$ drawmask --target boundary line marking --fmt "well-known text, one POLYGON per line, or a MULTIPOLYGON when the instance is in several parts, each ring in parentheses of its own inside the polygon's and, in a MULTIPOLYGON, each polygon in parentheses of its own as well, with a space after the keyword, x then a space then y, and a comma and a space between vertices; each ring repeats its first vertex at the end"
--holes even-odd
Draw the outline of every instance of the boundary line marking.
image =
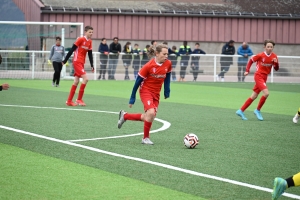
MULTIPOLYGON (((250 184, 233 180, 206 174, 190 170, 181 168, 174 166, 157 162, 144 159, 120 154, 107 151, 88 146, 83 145, 79 144, 50 137, 37 134, 17 129, 1 125, 0 124, 0 128, 27 135, 47 140, 72 146, 104 154, 117 157, 135 161, 153 165, 181 172, 188 174, 197 176, 207 178, 224 182, 232 184, 250 188, 262 191, 268 192, 272 192, 272 189, 267 188, 250 184)), ((289 197, 295 199, 300 199, 300 196, 293 194, 284 192, 282 195, 283 196, 289 197)))
MULTIPOLYGON (((7 107, 12 107, 31 108, 49 109, 60 110, 67 110, 76 111, 95 112, 113 114, 119 114, 119 112, 105 111, 95 110, 83 109, 79 109, 73 108, 75 109, 69 108, 50 107, 33 106, 15 105, 10 105, 0 104, 0 106, 7 107)), ((113 136, 97 138, 78 139, 74 140, 68 140, 66 141, 74 142, 93 141, 98 140, 113 139, 131 137, 141 135, 143 135, 143 132, 139 132, 141 133, 129 134, 125 135, 113 136)), ((166 130, 167 129, 171 126, 171 123, 167 121, 161 119, 155 118, 154 120, 162 123, 164 125, 158 129, 150 131, 150 133, 154 133, 166 130)))

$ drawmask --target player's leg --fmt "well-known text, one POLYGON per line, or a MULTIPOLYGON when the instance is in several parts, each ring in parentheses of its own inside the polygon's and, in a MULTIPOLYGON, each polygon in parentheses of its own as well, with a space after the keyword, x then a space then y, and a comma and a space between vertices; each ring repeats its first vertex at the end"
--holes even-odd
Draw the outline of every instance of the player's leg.
POLYGON ((272 200, 277 200, 284 192, 287 188, 300 186, 300 172, 286 179, 282 179, 284 178, 277 177, 274 179, 274 183, 272 195, 272 200))
POLYGON ((73 102, 73 98, 75 94, 77 87, 77 86, 79 82, 79 78, 75 73, 74 76, 74 81, 71 87, 69 95, 67 100, 66 103, 67 106, 77 106, 77 104, 73 102))
POLYGON ((57 62, 52 62, 53 67, 54 71, 53 77, 52 86, 55 86, 55 83, 57 79, 57 75, 58 67, 57 62))
POLYGON ((269 92, 266 83, 267 76, 263 76, 259 75, 260 76, 255 76, 255 80, 260 91, 262 91, 263 95, 261 97, 257 107, 254 111, 254 113, 256 116, 258 120, 262 121, 263 119, 263 118, 260 111, 265 102, 269 95, 269 92))
POLYGON ((252 103, 257 97, 260 91, 259 90, 256 85, 256 83, 253 89, 253 92, 250 97, 246 100, 240 109, 236 111, 236 114, 242 118, 242 120, 247 120, 247 119, 244 114, 244 112, 252 103))
POLYGON ((293 119, 294 124, 295 123, 298 123, 298 120, 300 116, 300 106, 298 110, 298 111, 295 115, 293 119))
POLYGON ((81 84, 80 87, 77 100, 76 101, 77 104, 81 106, 86 106, 86 105, 82 99, 83 97, 85 88, 88 82, 88 78, 86 74, 82 74, 81 77, 83 79, 81 84))
POLYGON ((58 64, 57 62, 58 68, 58 72, 56 82, 56 87, 59 87, 60 79, 62 68, 62 64, 60 61, 58 64))
POLYGON ((148 144, 152 145, 154 144, 150 139, 150 131, 151 127, 156 115, 156 108, 150 108, 150 110, 149 108, 143 116, 142 114, 142 119, 144 122, 144 136, 142 140, 142 144, 148 144))

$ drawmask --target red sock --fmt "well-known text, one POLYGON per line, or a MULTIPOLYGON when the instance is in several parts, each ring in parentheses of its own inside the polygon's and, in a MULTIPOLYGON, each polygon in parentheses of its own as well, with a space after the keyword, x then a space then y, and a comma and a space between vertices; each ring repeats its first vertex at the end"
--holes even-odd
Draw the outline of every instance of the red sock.
POLYGON ((142 114, 141 113, 133 114, 127 113, 124 115, 124 119, 126 120, 141 121, 141 118, 142 114))
POLYGON ((244 113, 244 109, 245 110, 252 104, 253 100, 254 99, 248 98, 245 102, 243 106, 242 105, 241 109, 244 113))
POLYGON ((84 90, 86 86, 87 85, 82 83, 80 87, 80 88, 77 100, 82 100, 83 94, 84 94, 84 90))
POLYGON ((73 98, 76 91, 77 86, 73 85, 72 84, 70 91, 68 99, 69 102, 72 101, 73 98))
POLYGON ((152 122, 150 122, 144 121, 144 139, 147 138, 151 138, 149 137, 150 133, 150 129, 152 125, 152 122))
POLYGON ((259 103, 257 107, 257 110, 260 110, 264 104, 267 98, 264 96, 263 95, 260 99, 259 103))

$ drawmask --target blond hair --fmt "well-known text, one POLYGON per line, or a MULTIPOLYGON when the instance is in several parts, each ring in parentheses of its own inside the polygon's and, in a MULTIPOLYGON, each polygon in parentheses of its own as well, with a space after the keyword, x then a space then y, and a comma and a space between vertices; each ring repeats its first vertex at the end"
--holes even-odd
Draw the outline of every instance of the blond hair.
POLYGON ((149 48, 148 53, 147 51, 148 58, 150 58, 154 57, 156 53, 160 53, 164 47, 165 48, 168 49, 168 46, 164 44, 159 44, 156 46, 151 45, 149 48))

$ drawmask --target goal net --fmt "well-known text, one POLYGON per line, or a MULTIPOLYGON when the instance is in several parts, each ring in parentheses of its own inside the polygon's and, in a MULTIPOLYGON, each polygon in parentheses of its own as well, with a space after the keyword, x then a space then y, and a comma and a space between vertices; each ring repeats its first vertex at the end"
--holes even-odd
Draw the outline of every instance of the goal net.
MULTIPOLYGON (((35 22, 14 22, 0 21, 0 53, 2 57, 2 63, 0 66, 0 78, 22 78, 51 79, 53 75, 53 67, 47 63, 49 56, 51 47, 55 44, 55 38, 58 36, 62 38, 62 44, 67 50, 72 46, 72 42, 79 36, 83 34, 83 23, 35 22)), ((65 66, 62 71, 62 76, 67 76, 67 71, 65 66)))

